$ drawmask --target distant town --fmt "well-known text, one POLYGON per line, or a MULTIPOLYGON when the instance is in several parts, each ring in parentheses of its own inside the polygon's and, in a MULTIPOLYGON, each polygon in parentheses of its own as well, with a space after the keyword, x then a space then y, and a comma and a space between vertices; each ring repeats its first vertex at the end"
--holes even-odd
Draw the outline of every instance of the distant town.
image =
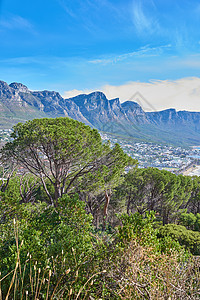
MULTIPOLYGON (((195 146, 187 148, 180 147, 176 147, 165 145, 143 142, 137 142, 117 137, 110 134, 104 133, 100 133, 102 140, 105 141, 110 140, 111 146, 117 143, 121 146, 125 153, 138 160, 139 166, 140 168, 155 167, 161 169, 165 169, 172 172, 176 174, 181 174, 193 176, 200 176, 200 146, 195 146)), ((2 146, 5 143, 10 140, 11 129, 0 129, 0 142, 2 146)))
POLYGON ((9 141, 10 139, 10 135, 12 131, 12 129, 0 129, 0 143, 2 144, 9 141))
POLYGON ((181 174, 195 176, 195 175, 200 176, 200 146, 186 148, 180 147, 176 147, 165 145, 151 143, 141 142, 134 142, 130 140, 125 139, 116 137, 105 133, 101 133, 102 141, 110 140, 111 144, 118 143, 123 149, 125 153, 138 160, 139 166, 140 168, 155 167, 161 169, 165 169, 170 171, 176 174, 181 174))

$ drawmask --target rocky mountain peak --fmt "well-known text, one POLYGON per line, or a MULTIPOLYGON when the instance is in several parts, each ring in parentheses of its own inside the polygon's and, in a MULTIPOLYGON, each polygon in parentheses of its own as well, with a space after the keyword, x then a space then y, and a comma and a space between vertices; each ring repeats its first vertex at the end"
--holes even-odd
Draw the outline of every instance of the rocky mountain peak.
POLYGON ((17 96, 18 100, 20 98, 17 92, 9 86, 6 82, 2 81, 0 81, 0 100, 8 102, 6 101, 9 101, 15 99, 17 96))
POLYGON ((57 98, 55 99, 61 99, 59 100, 63 99, 59 93, 54 91, 51 91, 46 90, 42 91, 36 91, 32 93, 32 94, 37 96, 41 98, 46 98, 53 99, 57 98))
POLYGON ((145 113, 142 108, 138 103, 131 101, 127 101, 121 104, 121 105, 123 109, 127 114, 127 112, 131 113, 130 112, 138 114, 143 114, 141 115, 145 114, 145 113))
POLYGON ((96 101, 101 100, 107 100, 107 99, 104 93, 99 91, 95 91, 95 92, 89 94, 88 97, 89 98, 91 98, 93 100, 98 100, 96 101))
POLYGON ((26 93, 30 93, 29 89, 26 87, 28 86, 26 86, 21 83, 14 82, 9 85, 9 86, 19 92, 26 93))
POLYGON ((112 99, 109 101, 111 106, 113 107, 114 106, 121 106, 121 104, 119 98, 114 98, 116 99, 112 99))
POLYGON ((5 89, 9 89, 9 85, 5 82, 4 81, 0 81, 0 88, 1 90, 5 89))
POLYGON ((142 109, 140 105, 138 103, 131 101, 126 101, 122 103, 122 107, 127 108, 129 108, 133 110, 134 109, 138 109, 138 108, 142 109))
POLYGON ((168 109, 162 111, 166 113, 172 114, 176 113, 176 109, 172 108, 168 109))

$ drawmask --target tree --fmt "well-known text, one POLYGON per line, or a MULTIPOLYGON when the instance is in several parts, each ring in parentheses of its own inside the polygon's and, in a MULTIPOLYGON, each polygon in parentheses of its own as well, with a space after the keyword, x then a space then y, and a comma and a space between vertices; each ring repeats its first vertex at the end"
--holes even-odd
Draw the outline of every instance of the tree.
POLYGON ((200 233, 196 231, 188 230, 183 226, 182 225, 172 224, 168 224, 164 226, 162 226, 159 230, 159 232, 158 237, 162 237, 169 236, 174 240, 179 242, 180 244, 185 246, 186 248, 190 250, 193 255, 200 255, 200 233))
POLYGON ((1 176, 0 183, 0 190, 4 193, 7 188, 11 178, 15 176, 16 164, 13 160, 12 158, 9 160, 4 160, 2 157, 2 161, 0 163, 0 178, 1 176))
POLYGON ((161 201, 160 208, 160 213, 162 217, 163 223, 163 225, 167 224, 171 221, 177 217, 177 215, 181 213, 181 209, 184 208, 188 200, 191 195, 193 185, 190 177, 179 175, 178 176, 170 172, 164 170, 162 171, 165 175, 167 180, 167 183, 165 187, 161 201))
POLYGON ((191 196, 187 204, 187 206, 188 210, 194 214, 200 213, 200 177, 196 176, 192 177, 193 187, 192 191, 191 196))
POLYGON ((167 182, 167 178, 165 174, 163 171, 156 168, 150 168, 142 170, 143 181, 143 201, 147 210, 156 210, 159 204, 164 192, 167 182))
POLYGON ((156 168, 140 169, 131 169, 131 171, 125 175, 125 179, 121 186, 117 187, 115 198, 126 198, 127 210, 127 214, 138 212, 141 214, 153 210, 157 212, 157 217, 161 220, 162 217, 163 224, 166 224, 173 219, 174 221, 180 213, 187 207, 193 188, 193 180, 189 177, 180 175, 178 176, 172 173, 165 170, 160 170, 156 168))
POLYGON ((3 148, 1 152, 3 159, 14 159, 17 163, 40 179, 52 205, 57 206, 57 200, 65 194, 73 193, 78 186, 88 185, 88 178, 93 180, 93 186, 106 185, 109 181, 113 181, 119 173, 127 164, 131 163, 131 159, 123 153, 122 149, 117 145, 111 150, 109 143, 103 144, 100 136, 97 130, 91 128, 80 122, 67 118, 63 118, 49 119, 45 118, 28 121, 24 124, 20 123, 15 126, 11 135, 12 141, 7 143, 3 148), (53 194, 47 185, 53 186, 53 194), (86 181, 82 180, 86 177, 86 181))
POLYGON ((116 207, 121 204, 126 211, 128 215, 137 211, 141 211, 142 210, 144 205, 143 201, 140 200, 143 199, 143 194, 144 180, 142 174, 143 170, 136 167, 131 170, 124 176, 124 180, 121 185, 119 185, 116 189, 114 196, 112 200, 113 205, 116 207))
POLYGON ((131 165, 135 166, 137 161, 133 159, 125 154, 117 143, 111 150, 99 159, 99 168, 96 169, 86 174, 77 182, 76 191, 80 195, 81 199, 85 201, 87 205, 88 210, 93 216, 96 220, 97 228, 99 221, 99 214, 103 217, 102 221, 103 229, 105 229, 108 216, 108 209, 110 205, 111 196, 116 186, 120 185, 124 180, 125 166, 131 165))
POLYGON ((196 231, 200 231, 200 215, 198 212, 195 216, 193 213, 187 213, 185 212, 180 215, 179 221, 180 225, 182 225, 186 227, 187 229, 196 231))

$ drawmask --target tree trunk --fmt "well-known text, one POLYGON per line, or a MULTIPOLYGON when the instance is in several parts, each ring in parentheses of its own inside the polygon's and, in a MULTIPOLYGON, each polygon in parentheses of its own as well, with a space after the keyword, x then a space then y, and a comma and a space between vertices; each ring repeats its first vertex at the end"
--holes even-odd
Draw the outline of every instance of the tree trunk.
POLYGON ((103 214, 103 230, 105 230, 106 226, 107 219, 108 213, 108 208, 110 200, 111 194, 110 190, 109 192, 105 191, 105 200, 106 200, 105 202, 103 214))
POLYGON ((51 205, 54 206, 55 206, 54 200, 53 199, 47 188, 45 181, 43 177, 43 175, 40 176, 42 177, 40 177, 45 191, 51 202, 51 205))
POLYGON ((163 216, 163 226, 169 223, 169 215, 167 211, 165 210, 164 209, 163 216))
POLYGON ((130 207, 131 201, 131 197, 129 194, 128 198, 127 207, 127 214, 130 215, 130 207))
POLYGON ((57 207, 58 200, 61 196, 61 194, 60 183, 57 181, 56 181, 54 186, 55 190, 55 206, 57 207))

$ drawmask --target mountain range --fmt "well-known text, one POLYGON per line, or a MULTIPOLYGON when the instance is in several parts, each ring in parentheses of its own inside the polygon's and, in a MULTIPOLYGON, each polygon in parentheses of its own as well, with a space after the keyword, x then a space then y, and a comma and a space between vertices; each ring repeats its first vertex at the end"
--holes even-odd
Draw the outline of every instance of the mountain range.
POLYGON ((101 131, 115 135, 132 139, 136 141, 142 141, 180 145, 200 145, 200 112, 178 111, 174 109, 168 109, 161 111, 149 112, 145 112, 139 104, 132 101, 127 101, 121 104, 118 98, 110 100, 101 92, 94 92, 87 95, 83 94, 65 100, 58 92, 52 91, 31 91, 23 84, 14 82, 9 85, 5 81, 0 81, 0 129, 10 128, 18 122, 23 122, 30 119, 48 117, 69 117, 75 119, 101 131))

